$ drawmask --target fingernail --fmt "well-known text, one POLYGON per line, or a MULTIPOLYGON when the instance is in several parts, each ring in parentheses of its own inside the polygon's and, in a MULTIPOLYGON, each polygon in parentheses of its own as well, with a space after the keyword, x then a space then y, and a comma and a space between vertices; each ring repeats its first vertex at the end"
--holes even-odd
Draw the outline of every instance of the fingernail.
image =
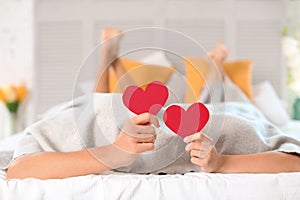
POLYGON ((156 117, 151 115, 150 119, 152 124, 154 124, 158 129, 160 126, 160 125, 159 121, 156 117))
POLYGON ((186 151, 188 151, 188 149, 190 145, 191 144, 187 144, 185 148, 186 151))
POLYGON ((192 139, 194 140, 201 137, 201 133, 199 132, 197 133, 196 133, 192 135, 192 139))
POLYGON ((158 120, 157 122, 157 126, 156 124, 157 128, 160 128, 160 124, 158 120))
POLYGON ((188 139, 190 138, 186 137, 182 140, 186 143, 188 143, 188 139))

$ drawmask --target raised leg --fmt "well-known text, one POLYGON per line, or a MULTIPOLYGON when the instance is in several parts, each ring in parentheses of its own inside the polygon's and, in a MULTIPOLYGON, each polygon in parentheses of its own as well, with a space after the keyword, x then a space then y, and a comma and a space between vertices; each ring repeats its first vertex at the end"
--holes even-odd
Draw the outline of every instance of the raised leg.
POLYGON ((223 81, 224 75, 224 67, 223 69, 224 64, 229 52, 228 48, 222 43, 220 42, 218 42, 216 47, 212 50, 208 52, 208 55, 212 60, 216 66, 210 66, 210 70, 206 78, 207 83, 210 83, 223 81), (221 78, 220 76, 221 73, 221 78))
POLYGON ((102 32, 101 40, 103 43, 101 44, 100 53, 100 61, 98 75, 97 81, 95 87, 95 92, 104 93, 108 93, 109 91, 109 67, 118 59, 119 45, 119 41, 121 38, 122 30, 118 29, 105 28, 102 32))

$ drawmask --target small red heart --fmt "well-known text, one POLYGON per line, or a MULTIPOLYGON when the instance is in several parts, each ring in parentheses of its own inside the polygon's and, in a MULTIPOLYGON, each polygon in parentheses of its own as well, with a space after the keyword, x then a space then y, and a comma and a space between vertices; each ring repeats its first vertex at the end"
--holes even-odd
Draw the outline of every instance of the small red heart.
POLYGON ((166 125, 174 132, 183 138, 190 135, 198 132, 205 126, 209 119, 209 112, 205 105, 201 103, 194 103, 185 111, 183 108, 177 105, 173 105, 167 108, 167 109, 164 114, 163 118, 166 125))
POLYGON ((154 115, 156 115, 164 105, 166 103, 168 96, 168 88, 162 83, 158 81, 154 81, 150 83, 146 86, 145 92, 142 88, 135 86, 131 86, 127 87, 123 94, 122 99, 124 104, 129 110, 138 115, 143 113, 148 112, 154 115))

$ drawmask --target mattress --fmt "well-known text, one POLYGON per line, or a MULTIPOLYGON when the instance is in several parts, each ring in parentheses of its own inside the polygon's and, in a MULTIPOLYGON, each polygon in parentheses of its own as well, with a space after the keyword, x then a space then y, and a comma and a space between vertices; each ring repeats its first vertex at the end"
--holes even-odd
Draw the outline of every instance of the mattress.
POLYGON ((91 175, 71 178, 60 180, 48 180, 44 181, 35 179, 15 180, 6 181, 0 179, 0 199, 74 199, 87 199, 91 200, 96 199, 158 199, 203 199, 207 200, 214 199, 220 200, 224 199, 233 200, 248 200, 258 199, 269 200, 289 199, 293 200, 300 199, 300 173, 264 174, 220 174, 198 173, 188 173, 184 175, 151 175, 119 174, 91 175))
MULTIPOLYGON (((174 175, 144 175, 123 173, 107 172, 103 174, 75 177, 64 179, 53 179, 44 181, 36 179, 14 180, 5 180, 5 172, 0 170, 0 199, 60 199, 106 199, 190 199, 203 199, 207 200, 212 199, 223 200, 221 199, 236 200, 270 199, 274 200, 285 199, 289 199, 293 200, 300 199, 300 173, 260 174, 224 174, 202 173, 189 173, 182 175, 178 174, 174 175)), ((19 134, 0 142, 0 151, 14 149, 16 143, 23 135, 19 134)), ((284 133, 300 139, 300 122, 291 122, 289 125, 283 128, 284 133)))

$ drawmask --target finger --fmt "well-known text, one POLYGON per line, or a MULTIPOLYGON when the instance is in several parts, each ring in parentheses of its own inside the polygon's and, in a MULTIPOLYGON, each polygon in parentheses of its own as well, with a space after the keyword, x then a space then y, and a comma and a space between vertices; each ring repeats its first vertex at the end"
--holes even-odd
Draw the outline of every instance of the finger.
POLYGON ((159 122, 157 117, 153 115, 150 115, 151 125, 152 123, 155 127, 159 128, 160 126, 159 122))
POLYGON ((152 135, 151 137, 143 138, 135 138, 137 143, 154 143, 156 139, 156 137, 152 135))
POLYGON ((201 155, 201 151, 199 150, 191 150, 190 155, 192 157, 201 158, 200 155, 201 155))
POLYGON ((155 147, 153 143, 140 143, 138 144, 137 145, 137 153, 142 153, 142 152, 154 150, 154 146, 155 147))
POLYGON ((212 139, 211 139, 207 136, 201 132, 197 132, 199 133, 196 133, 192 135, 188 136, 185 139, 184 137, 184 142, 188 143, 196 141, 199 141, 205 143, 212 143, 212 139))
POLYGON ((156 135, 156 132, 154 127, 149 125, 145 126, 146 125, 136 125, 137 130, 136 128, 136 130, 139 135, 143 134, 147 134, 156 135))
POLYGON ((200 132, 193 134, 189 136, 185 137, 183 141, 186 143, 188 143, 192 142, 196 140, 204 140, 206 139, 205 135, 200 132))
POLYGON ((189 152, 192 150, 200 150, 202 145, 201 144, 200 142, 192 142, 188 144, 187 144, 185 148, 186 151, 189 152))
POLYGON ((140 125, 150 124, 154 124, 157 127, 161 126, 159 124, 158 118, 153 115, 152 115, 149 113, 143 113, 141 114, 136 116, 132 118, 132 120, 135 124, 140 125))
POLYGON ((203 159, 195 157, 191 157, 191 161, 192 163, 197 165, 201 167, 203 167, 207 165, 207 160, 205 159, 203 159))
POLYGON ((149 125, 136 125, 131 123, 127 123, 122 130, 125 133, 130 136, 140 138, 146 138, 151 137, 155 135, 156 135, 155 128, 149 125))
POLYGON ((185 149, 188 153, 189 152, 192 150, 206 151, 210 151, 211 150, 213 146, 209 143, 197 142, 192 142, 188 144, 187 144, 185 149))
POLYGON ((135 124, 140 125, 144 125, 150 123, 151 119, 150 121, 150 114, 148 113, 144 113, 140 114, 132 118, 132 120, 135 124))

